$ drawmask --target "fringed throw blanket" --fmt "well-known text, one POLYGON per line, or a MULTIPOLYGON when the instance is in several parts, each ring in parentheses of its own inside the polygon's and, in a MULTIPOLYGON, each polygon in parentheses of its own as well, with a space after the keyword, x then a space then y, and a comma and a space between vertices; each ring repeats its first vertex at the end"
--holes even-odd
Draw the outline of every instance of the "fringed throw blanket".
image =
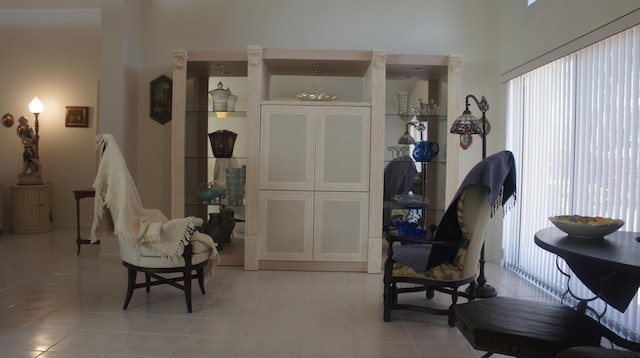
POLYGON ((492 215, 500 208, 504 206, 505 212, 515 203, 516 197, 516 173, 515 160, 512 152, 508 151, 501 151, 488 157, 474 166, 467 175, 461 184, 454 200, 458 198, 463 188, 470 184, 486 186, 490 189, 489 196, 489 202, 493 207, 492 215))
MULTIPOLYGON (((469 185, 477 185, 489 187, 489 203, 492 207, 492 217, 500 207, 504 207, 505 213, 516 201, 516 169, 513 153, 509 151, 501 151, 486 158, 474 166, 466 176, 442 218, 438 226, 435 237, 435 241, 455 241, 463 238, 457 214, 457 204, 464 188, 469 185)), ((407 246, 394 251, 394 259, 398 262, 412 266, 416 271, 422 271, 439 265, 454 258, 458 250, 458 247, 436 246, 428 250, 424 249, 412 251, 413 247, 407 246)))
MULTIPOLYGON (((133 246, 137 244, 147 244, 161 256, 170 260, 175 260, 181 256, 192 235, 203 222, 201 218, 189 217, 169 220, 159 210, 143 208, 137 189, 114 137, 110 134, 101 134, 96 137, 96 149, 100 154, 101 160, 93 187, 96 192, 94 204, 94 220, 92 225, 90 238, 91 242, 95 242, 107 235, 115 235, 122 244, 133 246)), ((209 247, 211 251, 206 277, 210 277, 213 272, 213 266, 219 262, 219 256, 213 240, 208 235, 193 235, 193 239, 201 242, 209 247)))

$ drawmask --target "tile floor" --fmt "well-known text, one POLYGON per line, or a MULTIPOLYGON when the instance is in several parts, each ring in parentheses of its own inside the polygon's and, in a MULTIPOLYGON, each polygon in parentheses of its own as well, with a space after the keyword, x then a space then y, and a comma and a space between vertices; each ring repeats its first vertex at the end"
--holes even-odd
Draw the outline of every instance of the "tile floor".
MULTIPOLYGON (((5 230, 0 237, 0 357, 63 357, 67 358, 92 357, 364 357, 480 357, 483 353, 474 350, 456 328, 448 328, 446 317, 394 311, 392 323, 382 321, 382 275, 361 273, 273 271, 244 271, 240 266, 218 266, 214 278, 206 284, 207 294, 194 293, 193 314, 187 314, 183 293, 171 287, 154 287, 148 295, 142 290, 135 291, 128 310, 122 311, 126 282, 125 268, 115 260, 98 259, 99 247, 85 245, 77 257, 74 230, 57 229, 49 233, 14 235, 5 230)), ((547 295, 511 272, 491 263, 487 268, 488 282, 496 287, 500 295, 515 296, 547 301, 547 295)), ((447 305, 448 297, 437 296, 433 303, 447 305)))

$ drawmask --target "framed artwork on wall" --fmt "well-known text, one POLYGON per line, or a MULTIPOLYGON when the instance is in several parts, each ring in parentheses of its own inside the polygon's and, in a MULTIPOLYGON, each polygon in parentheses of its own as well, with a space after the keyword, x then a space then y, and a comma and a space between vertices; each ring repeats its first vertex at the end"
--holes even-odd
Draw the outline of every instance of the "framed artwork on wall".
POLYGON ((159 123, 164 124, 171 120, 172 100, 172 80, 164 75, 162 75, 150 82, 150 117, 159 123))
POLYGON ((65 123, 65 127, 88 127, 89 107, 83 106, 66 106, 65 123))

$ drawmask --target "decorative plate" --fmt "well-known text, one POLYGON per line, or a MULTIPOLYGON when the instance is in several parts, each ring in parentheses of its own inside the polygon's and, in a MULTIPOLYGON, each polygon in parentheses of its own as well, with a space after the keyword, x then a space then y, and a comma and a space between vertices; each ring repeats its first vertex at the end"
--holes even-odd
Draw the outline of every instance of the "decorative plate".
POLYGON ((620 219, 616 219, 599 217, 594 217, 574 215, 562 215, 560 216, 549 217, 549 220, 562 231, 574 237, 591 238, 601 238, 614 232, 624 225, 624 221, 620 219))
POLYGON ((311 93, 304 91, 303 91, 296 94, 296 98, 306 101, 332 101, 338 98, 337 97, 337 96, 333 94, 329 94, 325 92, 311 93))

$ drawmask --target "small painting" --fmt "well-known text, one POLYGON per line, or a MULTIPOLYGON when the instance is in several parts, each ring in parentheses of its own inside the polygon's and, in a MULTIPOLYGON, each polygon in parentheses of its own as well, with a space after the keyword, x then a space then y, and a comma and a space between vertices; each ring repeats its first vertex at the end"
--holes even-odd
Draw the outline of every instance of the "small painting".
POLYGON ((150 117, 159 123, 164 124, 171 120, 172 100, 172 80, 164 75, 162 75, 150 82, 150 117))
POLYGON ((66 106, 65 123, 65 127, 88 127, 88 123, 89 107, 79 106, 66 106))

